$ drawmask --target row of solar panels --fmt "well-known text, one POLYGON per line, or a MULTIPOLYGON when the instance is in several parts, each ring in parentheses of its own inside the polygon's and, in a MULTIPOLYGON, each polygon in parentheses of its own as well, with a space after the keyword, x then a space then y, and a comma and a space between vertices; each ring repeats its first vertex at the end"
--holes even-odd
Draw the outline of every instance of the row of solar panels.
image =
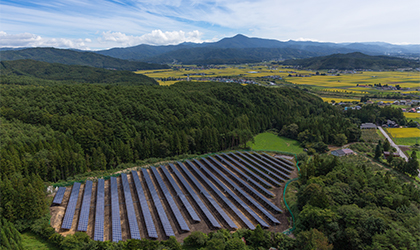
MULTIPOLYGON (((286 181, 293 167, 291 162, 283 159, 278 159, 265 154, 236 152, 229 154, 216 155, 217 160, 211 157, 201 159, 206 165, 195 159, 194 164, 187 160, 185 164, 178 162, 179 167, 199 191, 205 202, 196 193, 183 176, 173 164, 169 164, 169 167, 161 166, 163 174, 166 178, 190 217, 195 222, 201 221, 195 210, 179 187, 169 171, 169 168, 188 193, 191 198, 204 215, 213 228, 222 228, 205 204, 209 204, 228 227, 232 229, 238 228, 231 218, 219 205, 208 191, 212 192, 228 209, 238 221, 242 222, 247 228, 254 229, 254 224, 244 215, 243 211, 261 226, 268 228, 269 224, 253 210, 254 208, 273 224, 281 223, 262 206, 256 200, 263 204, 268 209, 275 212, 283 211, 263 196, 274 197, 272 193, 266 189, 275 186, 279 186, 281 181, 286 181), (234 192, 235 191, 250 204, 251 208, 234 192), (228 197, 234 200, 235 204, 230 201, 228 197), (200 180, 194 177, 193 172, 200 180), (242 211, 234 205, 241 207, 242 211), (202 182, 207 186, 207 191, 202 182), (200 172, 195 165, 199 166, 200 172), (227 167, 223 166, 223 162, 227 167), (220 179, 224 180, 225 184, 220 179)), ((174 232, 157 191, 147 170, 142 168, 142 173, 149 193, 166 236, 174 236, 174 232)), ((137 171, 132 171, 132 178, 143 216, 146 229, 150 238, 158 238, 157 233, 137 171)), ((111 199, 112 240, 116 242, 122 240, 117 178, 111 177, 110 183, 111 199)), ((131 238, 140 240, 140 234, 131 194, 130 185, 126 174, 122 174, 121 177, 131 238)), ((151 169, 159 188, 164 195, 170 209, 176 219, 178 227, 183 231, 190 231, 186 222, 156 167, 151 169)), ((94 235, 94 240, 103 241, 104 229, 104 179, 99 179, 97 187, 97 192, 94 235)), ((92 189, 92 181, 86 181, 77 231, 87 231, 92 189)), ((70 229, 72 224, 80 189, 80 183, 74 183, 62 225, 62 229, 70 229)), ((59 188, 52 204, 61 204, 66 188, 59 188)))

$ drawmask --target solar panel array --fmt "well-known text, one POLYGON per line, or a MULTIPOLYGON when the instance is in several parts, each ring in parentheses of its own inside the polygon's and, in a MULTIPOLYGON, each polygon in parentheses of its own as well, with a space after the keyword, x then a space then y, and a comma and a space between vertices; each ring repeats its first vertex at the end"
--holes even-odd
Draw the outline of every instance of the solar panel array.
POLYGON ((136 215, 134 209, 134 207, 131 193, 130 189, 130 185, 126 174, 122 173, 121 178, 123 186, 125 201, 126 207, 129 226, 131 239, 141 239, 136 215))
POLYGON ((118 186, 117 179, 116 177, 112 177, 110 178, 111 186, 111 208, 112 228, 112 240, 113 242, 117 242, 122 240, 121 224, 120 213, 119 205, 118 186))
MULTIPOLYGON (((281 185, 278 181, 274 179, 270 176, 262 171, 258 168, 252 165, 246 161, 242 158, 235 154, 229 154, 234 157, 238 160, 248 168, 253 170, 254 172, 258 173, 258 175, 262 176, 269 182, 276 186, 281 186, 281 185)), ((244 158, 246 159, 246 155, 244 158)))
POLYGON ((168 180, 170 184, 175 191, 178 197, 181 201, 183 205, 194 222, 199 222, 201 221, 199 217, 180 188, 179 188, 177 184, 165 166, 161 166, 161 168, 164 174, 168 180))
POLYGON ((59 187, 59 188, 54 198, 53 203, 54 204, 61 205, 64 195, 65 191, 66 191, 66 187, 59 187))
POLYGON ((164 182, 156 168, 151 168, 151 169, 156 179, 158 184, 164 195, 168 203, 170 208, 174 215, 176 220, 177 220, 178 224, 183 231, 190 231, 190 230, 184 218, 178 208, 172 196, 166 186, 164 182))
MULTIPOLYGON (((235 223, 232 220, 226 213, 218 204, 206 190, 198 181, 187 169, 183 164, 179 163, 178 163, 181 167, 184 172, 186 173, 189 178, 200 191, 208 201, 213 207, 218 214, 219 212, 219 214, 228 225, 231 229, 232 228, 236 229, 237 227, 235 223)), ((187 161, 185 162, 193 168, 194 168, 194 166, 191 162, 187 161)), ((205 177, 202 179, 206 179, 205 177)))
POLYGON ((157 211, 166 236, 168 237, 171 236, 175 236, 174 232, 167 216, 163 206, 158 195, 151 179, 146 169, 142 168, 142 172, 145 180, 157 211))
POLYGON ((91 200, 92 188, 92 181, 87 180, 85 184, 84 189, 83 201, 82 203, 80 215, 79 214, 78 226, 77 230, 86 232, 87 230, 89 217, 91 200))
MULTIPOLYGON (((277 212, 282 212, 282 210, 276 206, 265 197, 258 192, 244 181, 234 175, 231 175, 236 181, 242 184, 242 185, 247 191, 249 193, 255 197, 261 200, 271 209, 277 212)), ((221 169, 225 169, 223 165, 219 165, 219 166, 221 169)), ((228 166, 230 163, 226 161, 225 162, 228 166)), ((222 159, 224 158, 219 157, 222 159)), ((218 157, 218 155, 215 156, 218 157)), ((233 167, 232 165, 231 167, 233 167)))
POLYGON ((67 205, 66 211, 62 224, 61 228, 64 229, 71 229, 72 224, 76 207, 78 199, 80 188, 81 184, 76 182, 76 183, 73 184, 73 186, 69 201, 67 205))
MULTIPOLYGON (((173 164, 169 163, 169 165, 174 173, 181 182, 182 184, 190 195, 193 200, 195 201, 198 206, 210 223, 214 228, 221 228, 221 226, 218 222, 214 217, 207 207, 199 197, 177 169, 173 164)), ((180 164, 182 163, 177 163, 180 164)))
POLYGON ((99 179, 97 184, 97 188, 96 209, 95 220, 94 239, 96 241, 103 241, 104 239, 104 181, 103 179, 99 179))
MULTIPOLYGON (((255 174, 251 171, 229 156, 225 154, 223 155, 229 160, 226 160, 219 155, 215 155, 218 159, 219 160, 227 165, 232 169, 244 179, 259 190, 262 193, 268 197, 274 197, 274 194, 272 193, 261 185, 242 172, 237 168, 228 161, 230 161, 241 167, 242 170, 250 175, 252 175, 257 178, 261 178, 255 174)), ((237 180, 241 179, 235 175, 231 173, 230 174, 231 176, 237 180)))
POLYGON ((290 174, 290 170, 282 166, 281 164, 277 163, 262 155, 254 152, 254 154, 251 154, 255 157, 259 157, 260 161, 271 164, 271 166, 275 166, 277 167, 279 172, 284 175, 288 178, 290 174))
MULTIPOLYGON (((222 182, 202 164, 198 160, 194 160, 200 167, 200 169, 206 173, 213 181, 218 184, 221 189, 225 192, 234 200, 263 227, 267 228, 270 226, 263 220, 251 209, 233 192, 222 182)), ((218 194, 222 199, 232 210, 249 229, 254 230, 255 226, 234 206, 219 190, 218 194)), ((206 159, 202 158, 211 169, 212 164, 208 161, 206 159)), ((224 175, 221 172, 219 173, 224 175)))
POLYGON ((134 182, 140 205, 145 222, 146 228, 149 238, 158 238, 158 235, 152 218, 146 198, 137 172, 133 170, 131 173, 132 173, 132 178, 134 182))
POLYGON ((281 158, 276 158, 269 155, 263 152, 262 155, 275 162, 276 162, 281 165, 289 169, 289 170, 293 170, 294 168, 294 164, 291 162, 285 159, 281 158))
MULTIPOLYGON (((229 213, 245 227, 252 230, 256 228, 253 223, 257 223, 265 228, 269 228, 271 224, 280 224, 279 220, 274 217, 268 210, 276 212, 283 211, 264 196, 271 197, 275 196, 266 187, 280 186, 280 182, 288 178, 293 168, 293 163, 283 159, 277 159, 265 153, 247 152, 226 153, 194 160, 183 163, 177 162, 179 168, 169 162, 169 166, 160 166, 162 172, 157 168, 150 168, 152 176, 147 169, 141 169, 146 190, 143 189, 140 177, 136 171, 132 171, 132 178, 137 195, 149 238, 159 238, 154 222, 151 211, 144 192, 148 190, 160 223, 166 236, 176 236, 165 209, 169 209, 173 220, 181 231, 190 231, 188 224, 180 210, 179 205, 188 213, 192 221, 196 223, 202 221, 194 208, 199 209, 214 229, 222 227, 212 213, 216 213, 228 228, 237 229, 238 227, 229 215, 229 213), (193 207, 187 195, 194 201, 197 207, 193 207), (200 192, 206 203, 202 201, 195 189, 200 192), (171 193, 174 191, 179 200, 176 201, 171 193), (163 205, 159 192, 166 201, 163 205), (223 203, 223 208, 219 205, 219 201, 223 203), (166 185, 170 185, 171 191, 166 185), (195 187, 191 188, 190 183, 195 187), (229 212, 225 211, 228 207, 229 212), (182 170, 182 174, 178 169, 182 170)), ((141 239, 130 185, 127 174, 122 173, 121 180, 123 193, 131 239, 141 239)), ((122 241, 122 235, 118 181, 116 177, 111 177, 110 184, 112 232, 112 242, 122 241)), ((97 184, 95 220, 94 225, 94 241, 104 241, 105 190, 105 183, 104 179, 99 179, 97 184)), ((85 182, 77 230, 86 232, 88 227, 92 194, 92 181, 85 182)), ((71 229, 76 208, 78 201, 81 183, 74 183, 67 206, 61 227, 63 229, 71 229)), ((52 204, 61 204, 67 188, 59 187, 52 204)))
MULTIPOLYGON (((273 223, 277 224, 281 223, 265 209, 257 202, 248 195, 243 189, 238 186, 221 171, 208 161, 207 159, 203 158, 203 161, 215 172, 223 179, 232 186, 235 191, 236 191, 249 202, 259 211, 273 223)), ((266 228, 270 226, 258 216, 257 217, 253 210, 249 209, 249 210, 243 206, 258 223, 262 226, 266 228)), ((219 162, 212 157, 207 157, 211 160, 217 165, 222 168, 224 168, 224 166, 219 162)), ((239 179, 241 184, 246 187, 248 184, 244 182, 245 181, 239 179)), ((240 200, 236 202, 240 203, 240 200)))
POLYGON ((260 166, 269 171, 270 171, 271 175, 273 175, 273 176, 281 181, 285 182, 287 177, 283 178, 284 177, 284 173, 282 173, 275 168, 271 165, 262 160, 247 152, 246 152, 243 154, 247 156, 260 166))

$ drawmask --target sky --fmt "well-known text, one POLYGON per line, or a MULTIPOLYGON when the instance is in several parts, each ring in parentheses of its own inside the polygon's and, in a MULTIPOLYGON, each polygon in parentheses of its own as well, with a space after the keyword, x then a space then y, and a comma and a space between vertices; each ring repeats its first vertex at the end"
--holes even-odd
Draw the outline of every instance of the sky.
POLYGON ((0 47, 46 47, 69 48, 88 50, 97 50, 118 47, 127 47, 141 44, 160 45, 172 45, 184 42, 212 42, 239 34, 254 37, 281 40, 307 40, 325 42, 386 42, 396 44, 420 44, 420 0, 414 0, 255 0, 126 0, 0 0, 0 47))

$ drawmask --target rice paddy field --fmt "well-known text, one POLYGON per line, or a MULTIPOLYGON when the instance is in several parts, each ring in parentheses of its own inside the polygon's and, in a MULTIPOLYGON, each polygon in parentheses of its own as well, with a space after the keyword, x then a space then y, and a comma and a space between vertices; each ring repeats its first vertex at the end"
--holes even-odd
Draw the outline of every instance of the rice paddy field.
POLYGON ((420 113, 404 113, 404 115, 407 119, 408 120, 412 120, 420 123, 420 113))
POLYGON ((256 79, 269 76, 277 76, 290 83, 310 86, 328 95, 351 96, 359 96, 367 94, 401 92, 405 93, 420 94, 420 92, 415 90, 420 86, 420 72, 380 71, 382 72, 370 71, 365 71, 353 73, 341 73, 338 75, 329 74, 325 71, 318 71, 327 75, 316 75, 316 71, 291 69, 283 66, 264 64, 248 65, 221 65, 210 68, 197 67, 193 65, 185 65, 182 67, 175 67, 171 69, 155 70, 148 70, 136 71, 136 73, 143 74, 158 80, 161 85, 169 85, 178 81, 161 81, 162 78, 167 78, 186 79, 188 75, 191 80, 202 78, 225 77, 256 79), (410 90, 402 91, 395 91, 389 90, 385 91, 367 87, 362 87, 357 85, 373 85, 379 83, 383 85, 387 84, 392 86, 399 85, 403 88, 410 88, 410 90))
POLYGON ((390 134, 394 142, 399 145, 413 145, 417 143, 420 143, 420 129, 416 128, 387 128, 386 130, 388 134, 390 134))

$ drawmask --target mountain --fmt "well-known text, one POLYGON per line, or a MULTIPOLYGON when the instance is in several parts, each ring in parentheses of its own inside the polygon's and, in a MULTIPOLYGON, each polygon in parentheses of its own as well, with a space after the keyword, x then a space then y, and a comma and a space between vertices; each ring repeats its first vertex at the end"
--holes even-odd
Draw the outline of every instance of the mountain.
POLYGON ((420 67, 420 62, 413 60, 387 56, 372 56, 368 55, 358 52, 346 54, 335 54, 327 56, 320 57, 316 57, 304 59, 286 60, 281 63, 287 65, 299 66, 303 68, 311 69, 315 70, 328 69, 349 70, 360 69, 385 70, 401 68, 416 68, 420 67))
POLYGON ((171 63, 175 61, 179 63, 189 64, 190 63, 212 64, 242 62, 252 62, 276 59, 283 59, 304 58, 316 56, 325 56, 333 54, 359 52, 370 55, 388 55, 412 57, 420 57, 420 45, 395 45, 384 43, 325 43, 309 41, 295 41, 291 40, 286 42, 270 39, 252 38, 239 34, 233 37, 224 38, 219 41, 210 43, 182 43, 178 45, 163 46, 141 45, 125 48, 116 48, 94 52, 96 53, 122 59, 151 62, 156 63, 171 63))
POLYGON ((98 83, 122 85, 159 85, 155 80, 144 75, 134 73, 130 71, 121 71, 104 69, 86 66, 72 65, 67 65, 63 64, 42 62, 29 59, 21 59, 23 60, 3 61, 0 62, 0 75, 2 78, 2 84, 31 84, 31 82, 44 82, 40 80, 62 81, 65 83, 98 83))
POLYGON ((85 52, 65 49, 47 48, 25 48, 27 49, 15 50, 10 50, 0 51, 0 55, 1 61, 6 61, 24 59, 29 59, 51 63, 58 63, 70 65, 78 65, 109 69, 122 70, 129 70, 131 71, 149 69, 157 69, 168 68, 168 65, 152 64, 135 61, 129 61, 107 56, 92 52, 85 52))

